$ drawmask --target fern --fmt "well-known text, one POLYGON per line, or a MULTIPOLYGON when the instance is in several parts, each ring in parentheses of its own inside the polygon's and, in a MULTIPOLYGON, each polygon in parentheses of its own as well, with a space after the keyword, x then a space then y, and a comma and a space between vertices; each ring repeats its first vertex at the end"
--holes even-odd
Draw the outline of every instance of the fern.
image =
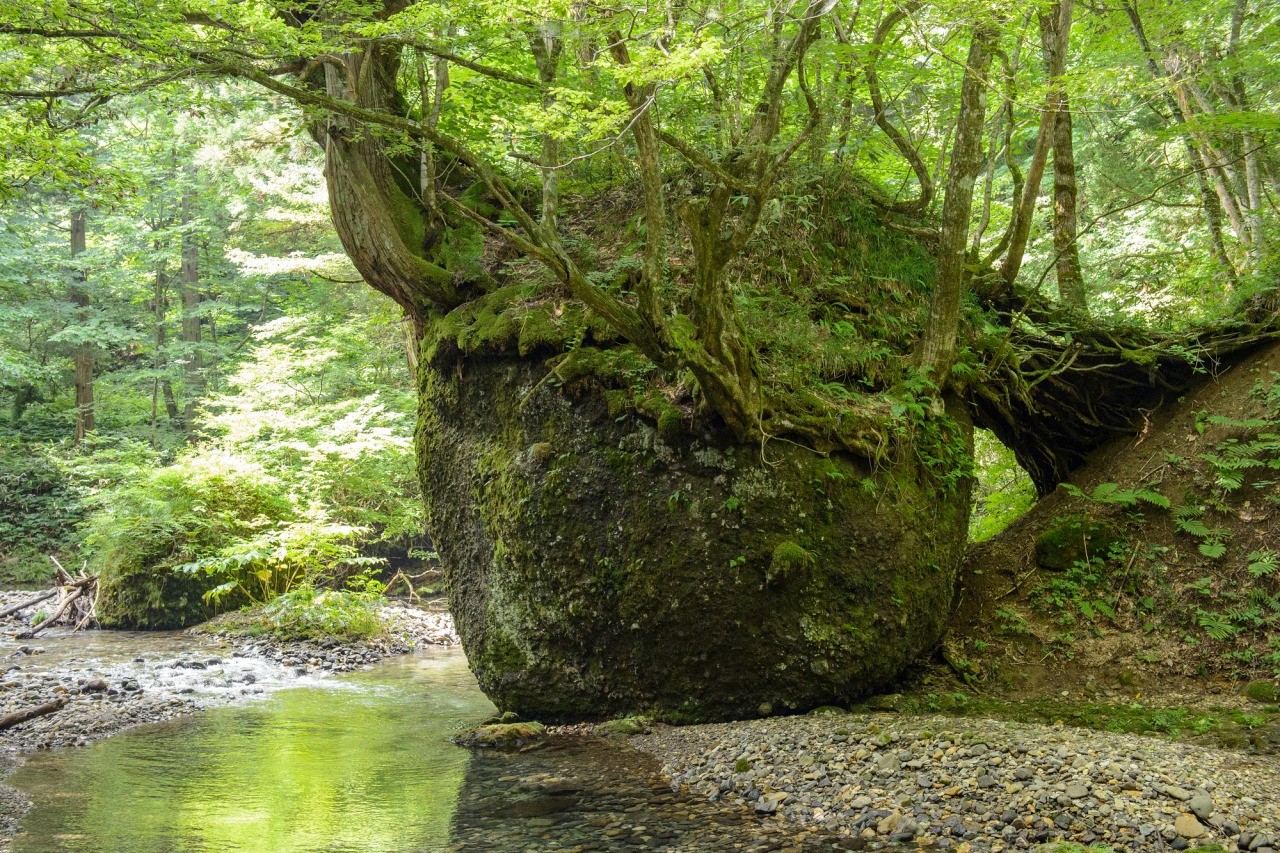
POLYGON ((1208 611, 1200 610, 1198 614, 1198 624, 1210 638, 1217 640, 1226 640, 1234 636, 1238 630, 1224 615, 1208 611))
POLYGON ((1216 559, 1225 555, 1227 551, 1227 547, 1223 542, 1215 540, 1203 541, 1199 546, 1199 552, 1206 557, 1216 559))
POLYGON ((1248 570, 1253 577, 1260 578, 1275 573, 1280 566, 1280 555, 1268 548, 1267 550, 1251 552, 1248 556, 1248 570))

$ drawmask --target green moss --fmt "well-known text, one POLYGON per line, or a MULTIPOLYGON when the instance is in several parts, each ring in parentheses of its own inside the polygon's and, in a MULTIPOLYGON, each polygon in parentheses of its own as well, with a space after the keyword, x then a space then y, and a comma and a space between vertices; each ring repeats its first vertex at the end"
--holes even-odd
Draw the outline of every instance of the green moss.
POLYGON ((1157 735, 1176 740, 1210 743, 1229 748, 1253 747, 1267 751, 1268 733, 1280 725, 1280 713, 1265 711, 1246 713, 1231 709, 1153 708, 1138 704, 1120 705, 1086 702, 1077 703, 1055 700, 1012 701, 961 692, 903 696, 898 704, 898 709, 908 714, 938 714, 1050 724, 1062 724, 1118 733, 1157 735))
POLYGON ((527 723, 493 724, 484 725, 457 733, 452 738, 455 743, 470 748, 491 749, 510 752, 522 752, 543 745, 546 735, 544 726, 536 721, 527 723))
POLYGON ((1037 562, 1044 569, 1066 571, 1077 563, 1096 558, 1105 558, 1113 547, 1122 541, 1121 532, 1105 522, 1087 520, 1079 516, 1069 516, 1058 520, 1035 540, 1035 551, 1037 562))
POLYGON ((613 738, 622 738, 634 735, 648 733, 650 729, 649 722, 645 717, 629 717, 606 721, 597 725, 594 730, 596 734, 613 738))
POLYGON ((664 410, 657 420, 657 427, 660 432, 666 434, 673 434, 682 431, 684 427, 684 418, 682 413, 677 409, 672 407, 664 410))
POLYGON ((751 761, 745 758, 740 758, 735 761, 734 768, 735 772, 740 773, 744 773, 749 771, 753 765, 751 761))
POLYGON ((811 553, 793 541, 785 540, 773 548, 768 575, 768 580, 787 578, 795 573, 813 560, 811 553))
POLYGON ((631 404, 631 397, 626 391, 614 389, 610 389, 603 392, 603 396, 610 416, 616 419, 623 417, 627 412, 631 404))
POLYGON ((483 182, 477 180, 458 197, 462 204, 473 211, 487 218, 496 217, 500 211, 487 197, 487 189, 483 182))
POLYGON ((483 277, 485 272, 483 262, 485 246, 484 236, 476 224, 469 221, 463 221, 452 227, 445 230, 440 252, 440 264, 458 277, 470 280, 477 280, 483 277))
POLYGON ((1245 689, 1246 697, 1256 702, 1271 704, 1280 703, 1280 687, 1276 682, 1267 680, 1256 680, 1249 683, 1245 689))

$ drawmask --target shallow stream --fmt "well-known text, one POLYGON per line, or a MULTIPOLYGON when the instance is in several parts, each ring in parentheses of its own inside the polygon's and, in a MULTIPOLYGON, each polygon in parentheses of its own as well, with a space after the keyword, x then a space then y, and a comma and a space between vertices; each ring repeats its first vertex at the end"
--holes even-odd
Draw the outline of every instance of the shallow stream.
POLYGON ((570 737, 521 755, 470 753, 449 743, 449 733, 487 718, 495 709, 478 689, 460 651, 432 651, 386 661, 366 671, 287 686, 259 698, 217 707, 177 720, 134 728, 88 747, 35 752, 9 781, 34 802, 15 844, 15 851, 111 851, 117 853, 164 853, 175 851, 414 851, 832 850, 833 840, 798 842, 785 825, 711 803, 690 801, 661 784, 653 760, 625 747, 570 737))

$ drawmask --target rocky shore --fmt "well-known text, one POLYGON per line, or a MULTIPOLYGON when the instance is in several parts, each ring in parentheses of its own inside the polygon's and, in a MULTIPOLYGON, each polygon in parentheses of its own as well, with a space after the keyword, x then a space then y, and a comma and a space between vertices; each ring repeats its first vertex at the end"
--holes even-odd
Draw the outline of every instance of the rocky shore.
MULTIPOLYGON (((382 636, 358 643, 316 642, 283 642, 266 636, 248 637, 217 629, 182 633, 83 632, 69 636, 58 626, 32 640, 14 642, 7 637, 29 625, 33 613, 27 609, 0 620, 0 716, 56 700, 66 703, 58 710, 0 732, 0 780, 10 774, 27 751, 86 744, 133 726, 171 719, 215 705, 261 697, 276 689, 303 685, 326 674, 347 671, 425 646, 457 644, 450 616, 441 604, 428 610, 391 601, 380 609, 388 628, 382 636)), ((5 838, 12 834, 26 806, 18 792, 0 784, 0 850, 7 849, 5 838)), ((30 592, 0 592, 0 610, 32 596, 30 592)))
POLYGON ((1071 728, 984 720, 835 713, 678 728, 661 727, 630 742, 656 757, 674 790, 687 789, 711 801, 739 803, 763 815, 781 815, 800 827, 820 826, 869 846, 905 844, 978 853, 1032 849, 1045 842, 1064 841, 1123 850, 1184 850, 1215 844, 1225 850, 1280 851, 1280 761, 1144 737, 1071 728))

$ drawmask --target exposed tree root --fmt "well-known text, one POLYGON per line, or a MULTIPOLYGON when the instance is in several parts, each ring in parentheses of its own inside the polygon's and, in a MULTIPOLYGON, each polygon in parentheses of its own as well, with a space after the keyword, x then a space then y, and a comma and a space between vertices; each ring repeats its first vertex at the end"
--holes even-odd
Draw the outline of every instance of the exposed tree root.
POLYGON ((1042 315, 1030 323, 1025 314, 1009 318, 1010 333, 1004 344, 989 354, 987 378, 969 387, 969 398, 977 425, 990 430, 1013 451, 1042 496, 1052 491, 1097 448, 1118 435, 1138 433, 1147 417, 1162 405, 1182 395, 1204 377, 1221 371, 1267 342, 1280 337, 1280 313, 1255 310, 1240 319, 1222 322, 1182 335, 1159 334, 1145 329, 1074 325, 1042 315))

